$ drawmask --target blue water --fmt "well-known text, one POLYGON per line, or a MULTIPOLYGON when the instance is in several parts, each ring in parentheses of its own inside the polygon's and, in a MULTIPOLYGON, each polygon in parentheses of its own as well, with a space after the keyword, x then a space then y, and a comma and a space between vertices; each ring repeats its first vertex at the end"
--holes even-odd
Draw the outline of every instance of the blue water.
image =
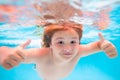
MULTIPOLYGON (((119 56, 115 58, 111 59, 106 56, 104 52, 99 52, 99 53, 88 56, 81 59, 80 60, 71 74, 64 79, 62 80, 120 80, 120 58, 119 56)), ((16 25, 8 26, 7 24, 1 23, 0 30, 0 46, 5 46, 14 47, 18 45, 28 39, 32 39, 33 43, 31 43, 28 47, 40 47, 40 45, 35 43, 41 43, 39 42, 43 30, 42 28, 38 28, 35 26, 28 26, 30 27, 16 25), (40 36, 38 36, 39 34, 40 36), (17 31, 14 31, 15 30, 17 31)), ((101 31, 93 28, 94 27, 85 26, 84 29, 82 41, 82 44, 85 44, 94 41, 99 40, 97 33, 100 32, 102 32, 106 39, 111 41, 116 47, 118 51, 118 55, 120 52, 120 14, 120 6, 118 5, 114 7, 114 8, 110 13, 111 22, 109 26, 106 30, 101 31)), ((0 80, 41 80, 40 76, 38 75, 36 70, 34 68, 34 64, 20 64, 20 65, 10 70, 7 70, 0 66, 0 80)))

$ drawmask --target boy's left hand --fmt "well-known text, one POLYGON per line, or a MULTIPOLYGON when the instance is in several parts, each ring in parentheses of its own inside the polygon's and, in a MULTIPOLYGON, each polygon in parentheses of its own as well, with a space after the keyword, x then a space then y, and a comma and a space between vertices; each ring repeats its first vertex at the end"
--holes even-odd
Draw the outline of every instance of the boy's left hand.
POLYGON ((100 41, 100 45, 99 45, 102 50, 109 56, 107 57, 113 58, 117 56, 118 55, 117 52, 116 47, 110 42, 106 40, 105 39, 101 33, 99 33, 100 41))

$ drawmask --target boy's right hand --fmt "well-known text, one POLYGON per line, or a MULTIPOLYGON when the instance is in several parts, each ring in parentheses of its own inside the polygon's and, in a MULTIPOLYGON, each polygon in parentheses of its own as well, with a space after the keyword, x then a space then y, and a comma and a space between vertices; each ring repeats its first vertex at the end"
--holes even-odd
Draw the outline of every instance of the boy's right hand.
POLYGON ((26 47, 30 44, 31 40, 27 40, 24 44, 22 44, 15 48, 4 47, 0 47, 0 63, 4 68, 9 69, 10 69, 16 66, 25 59, 24 48, 26 47))

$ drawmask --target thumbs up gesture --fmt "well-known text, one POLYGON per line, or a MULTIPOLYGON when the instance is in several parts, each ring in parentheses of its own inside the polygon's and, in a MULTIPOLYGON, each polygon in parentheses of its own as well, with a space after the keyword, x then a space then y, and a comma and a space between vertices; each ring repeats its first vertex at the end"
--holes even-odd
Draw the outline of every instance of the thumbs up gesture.
POLYGON ((108 57, 112 58, 117 56, 117 51, 114 45, 110 42, 106 40, 105 39, 101 33, 99 33, 100 41, 100 48, 106 53, 108 57))
POLYGON ((29 45, 31 41, 29 40, 26 41, 26 42, 22 44, 15 48, 4 47, 0 47, 0 63, 4 68, 9 69, 10 69, 16 66, 25 59, 24 48, 28 46, 29 45))

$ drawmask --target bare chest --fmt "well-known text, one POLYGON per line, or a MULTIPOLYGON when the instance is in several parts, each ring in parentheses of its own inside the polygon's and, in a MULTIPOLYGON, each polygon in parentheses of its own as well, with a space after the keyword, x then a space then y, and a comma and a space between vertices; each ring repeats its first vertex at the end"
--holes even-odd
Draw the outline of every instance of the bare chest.
POLYGON ((45 78, 54 79, 52 78, 57 79, 63 78, 67 76, 71 73, 74 68, 76 64, 75 63, 71 63, 67 65, 63 66, 57 66, 53 64, 48 63, 50 64, 47 63, 46 65, 45 63, 41 65, 37 64, 36 67, 36 68, 38 72, 42 78, 45 78))
POLYGON ((67 76, 70 74, 76 65, 79 59, 80 59, 79 55, 76 56, 78 57, 76 57, 72 60, 68 62, 67 62, 63 65, 58 65, 54 64, 54 63, 53 59, 52 59, 48 57, 49 58, 44 58, 41 60, 37 60, 36 67, 37 70, 40 76, 41 77, 43 77, 41 78, 48 80, 46 79, 51 80, 58 80, 67 76))

